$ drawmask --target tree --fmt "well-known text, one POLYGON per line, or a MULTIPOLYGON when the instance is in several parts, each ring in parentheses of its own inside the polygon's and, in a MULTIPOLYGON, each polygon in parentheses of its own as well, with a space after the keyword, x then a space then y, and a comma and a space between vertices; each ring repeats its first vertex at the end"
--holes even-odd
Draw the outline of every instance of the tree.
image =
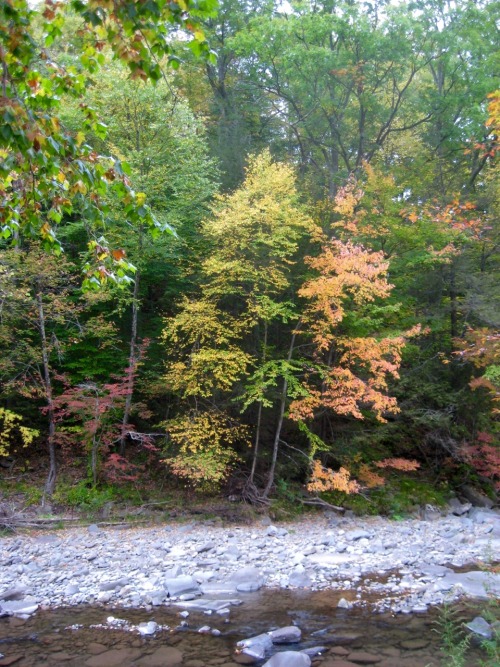
MULTIPOLYGON (((160 80, 154 88, 147 82, 128 80, 125 67, 107 64, 87 96, 101 116, 110 115, 105 141, 93 136, 94 147, 126 156, 130 167, 130 185, 149 202, 160 226, 151 234, 144 224, 134 225, 122 220, 119 204, 111 204, 113 213, 109 228, 108 238, 125 251, 135 266, 130 327, 128 364, 131 369, 137 365, 140 330, 139 317, 144 290, 153 285, 157 292, 164 284, 162 299, 166 301, 186 288, 187 274, 198 261, 200 238, 199 228, 201 220, 208 210, 208 200, 214 194, 216 169, 213 161, 208 158, 204 128, 168 80, 160 80), (162 230, 174 230, 178 236, 163 234, 162 230)), ((130 385, 124 406, 121 454, 124 455, 126 426, 130 419, 136 373, 129 374, 130 385)), ((76 113, 71 124, 75 124, 80 114, 76 113)), ((146 335, 154 335, 158 332, 149 330, 146 335)))
MULTIPOLYGON (((205 222, 203 232, 212 250, 211 256, 203 262, 200 294, 197 299, 185 300, 178 315, 167 323, 164 335, 169 351, 178 358, 167 367, 167 382, 173 390, 191 405, 191 423, 195 427, 216 410, 222 422, 238 423, 227 411, 236 397, 247 407, 252 404, 268 405, 262 389, 255 390, 255 380, 247 394, 243 386, 251 371, 268 366, 271 357, 280 359, 281 350, 273 350, 280 324, 294 317, 292 270, 301 239, 305 237, 312 223, 300 207, 292 170, 286 165, 273 163, 269 152, 251 159, 243 185, 232 194, 219 197, 214 206, 213 217, 205 222)), ((259 406, 253 446, 258 453, 262 410, 259 406)), ((196 459, 202 469, 204 457, 203 449, 198 445, 196 459)), ((280 377, 279 364, 275 364, 275 381, 280 377)))
POLYGON ((38 238, 45 247, 60 251, 57 228, 74 215, 84 219, 92 237, 89 261, 85 264, 86 286, 91 287, 111 278, 118 282, 130 280, 127 274, 132 268, 121 251, 109 249, 101 231, 108 215, 107 194, 112 192, 121 199, 123 214, 134 224, 156 229, 158 224, 141 196, 136 196, 127 179, 128 167, 115 158, 101 158, 86 141, 86 133, 93 132, 104 137, 106 128, 84 99, 88 74, 95 73, 104 62, 103 48, 108 47, 116 58, 127 64, 133 78, 158 80, 162 77, 162 58, 175 67, 180 62, 167 32, 182 29, 191 37, 180 43, 198 54, 208 51, 198 20, 208 16, 215 7, 215 0, 203 0, 199 2, 167 3, 157 0, 147 3, 131 0, 110 5, 96 0, 59 3, 48 0, 41 9, 31 7, 27 0, 7 0, 1 4, 0 54, 2 87, 0 141, 2 162, 0 171, 1 225, 3 238, 38 238), (62 34, 66 16, 71 9, 81 20, 81 34, 85 48, 80 54, 78 66, 65 67, 54 61, 50 48, 62 34), (66 130, 60 120, 61 100, 65 95, 82 101, 84 120, 80 131, 75 134, 66 130), (37 24, 41 24, 42 44, 38 36, 37 24))
POLYGON ((56 445, 56 425, 54 376, 57 368, 57 360, 62 358, 69 335, 78 336, 78 313, 82 309, 73 299, 75 288, 72 267, 62 258, 56 263, 36 245, 24 251, 9 250, 3 251, 0 257, 0 290, 3 302, 3 315, 0 333, 3 360, 2 369, 6 389, 41 402, 48 421, 47 445, 49 457, 49 469, 44 493, 49 497, 54 491, 57 472, 56 445))

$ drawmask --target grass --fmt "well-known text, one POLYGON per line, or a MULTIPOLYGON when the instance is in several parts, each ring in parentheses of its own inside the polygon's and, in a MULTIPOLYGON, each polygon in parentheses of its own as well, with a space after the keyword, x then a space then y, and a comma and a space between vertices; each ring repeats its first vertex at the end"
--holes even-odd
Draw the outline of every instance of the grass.
POLYGON ((482 616, 491 626, 493 634, 491 639, 485 639, 468 631, 463 620, 463 612, 447 604, 442 607, 434 629, 441 636, 441 648, 443 655, 442 667, 471 667, 474 663, 480 667, 499 667, 500 663, 500 602, 492 597, 479 609, 467 609, 467 616, 471 621, 473 616, 482 616), (471 651, 474 647, 480 654, 477 662, 472 662, 471 651))

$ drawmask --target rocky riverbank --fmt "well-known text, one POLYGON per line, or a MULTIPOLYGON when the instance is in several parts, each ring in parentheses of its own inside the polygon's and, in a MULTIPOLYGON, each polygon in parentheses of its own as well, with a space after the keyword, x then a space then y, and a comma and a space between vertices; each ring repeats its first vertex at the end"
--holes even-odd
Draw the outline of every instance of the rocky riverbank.
POLYGON ((500 552, 500 514, 494 510, 475 508, 457 503, 446 516, 430 509, 423 520, 411 519, 396 522, 381 518, 345 518, 332 515, 320 515, 293 523, 274 525, 267 518, 251 526, 224 526, 216 521, 127 529, 102 528, 97 525, 58 531, 7 536, 0 541, 0 609, 3 614, 30 615, 37 610, 76 605, 100 604, 123 608, 174 605, 185 611, 198 610, 222 616, 245 600, 245 595, 262 587, 318 590, 335 588, 339 593, 338 606, 371 605, 378 609, 406 613, 425 610, 430 606, 464 595, 483 598, 500 594, 500 574, 488 571, 482 564, 498 560, 500 552))

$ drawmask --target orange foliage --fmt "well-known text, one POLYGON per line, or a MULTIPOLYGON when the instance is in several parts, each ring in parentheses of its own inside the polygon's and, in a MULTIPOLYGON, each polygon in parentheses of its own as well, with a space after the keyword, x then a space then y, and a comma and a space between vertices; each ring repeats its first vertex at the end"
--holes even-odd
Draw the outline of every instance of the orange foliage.
POLYGON ((319 460, 313 460, 311 476, 307 488, 311 492, 341 491, 347 494, 357 493, 360 488, 358 482, 350 479, 350 473, 347 469, 342 467, 336 472, 328 468, 323 467, 319 460))
POLYGON ((350 301, 361 304, 389 296, 392 287, 386 280, 388 265, 381 252, 373 252, 353 243, 333 240, 325 244, 319 256, 305 259, 310 267, 320 274, 308 281, 299 291, 299 295, 309 300, 306 317, 314 334, 314 340, 319 350, 327 349, 336 335, 332 331, 342 320, 345 314, 345 308, 350 301))
POLYGON ((374 471, 366 464, 362 464, 358 473, 358 477, 365 487, 370 488, 375 488, 380 486, 384 486, 385 482, 385 478, 380 475, 374 471))
POLYGON ((401 458, 388 458, 373 464, 377 467, 382 469, 387 468, 391 468, 396 470, 409 472, 417 470, 421 466, 417 461, 401 458))

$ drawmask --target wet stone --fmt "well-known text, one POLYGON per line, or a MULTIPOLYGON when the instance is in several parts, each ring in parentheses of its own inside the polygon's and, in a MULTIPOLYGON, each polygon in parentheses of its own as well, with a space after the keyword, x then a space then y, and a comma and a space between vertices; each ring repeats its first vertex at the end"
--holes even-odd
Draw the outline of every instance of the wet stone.
POLYGON ((422 638, 423 639, 413 639, 401 641, 400 644, 401 648, 408 650, 418 650, 426 648, 429 645, 430 641, 422 638))
POLYGON ((384 659, 382 657, 367 652, 359 651, 349 653, 348 660, 360 664, 365 665, 369 665, 379 663, 384 659))
POLYGON ((114 649, 108 650, 85 661, 85 665, 88 667, 117 667, 138 658, 141 653, 139 649, 124 648, 120 649, 114 649))

